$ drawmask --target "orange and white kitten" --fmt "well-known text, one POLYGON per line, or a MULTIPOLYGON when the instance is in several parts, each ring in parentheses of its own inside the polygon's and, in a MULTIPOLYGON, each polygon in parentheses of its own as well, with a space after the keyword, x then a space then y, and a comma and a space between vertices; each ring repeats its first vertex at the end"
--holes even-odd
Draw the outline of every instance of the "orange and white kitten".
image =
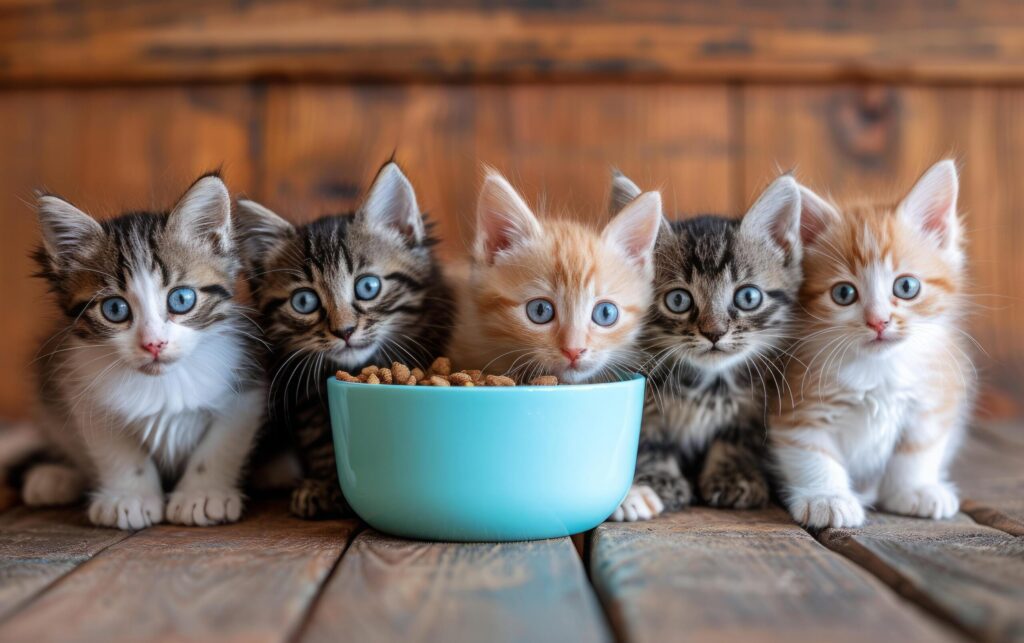
POLYGON ((973 370, 959 325, 966 312, 964 235, 956 209, 958 182, 955 164, 947 159, 933 166, 896 206, 861 203, 835 207, 803 187, 802 227, 805 281, 800 294, 804 339, 796 345, 786 376, 795 396, 783 400, 783 412, 771 422, 770 443, 784 501, 793 518, 809 527, 856 527, 865 521, 865 504, 894 513, 938 519, 954 516, 959 504, 955 487, 948 479, 947 468, 963 434, 973 400, 973 370))
POLYGON ((455 275, 460 310, 451 353, 459 368, 483 368, 494 373, 507 373, 524 381, 541 374, 554 374, 563 382, 580 383, 614 377, 615 368, 635 370, 638 365, 634 345, 650 302, 653 271, 653 248, 662 222, 660 193, 646 192, 632 201, 599 232, 586 224, 560 218, 538 219, 508 181, 495 171, 488 171, 481 189, 477 212, 477 227, 471 266, 462 276, 455 275))

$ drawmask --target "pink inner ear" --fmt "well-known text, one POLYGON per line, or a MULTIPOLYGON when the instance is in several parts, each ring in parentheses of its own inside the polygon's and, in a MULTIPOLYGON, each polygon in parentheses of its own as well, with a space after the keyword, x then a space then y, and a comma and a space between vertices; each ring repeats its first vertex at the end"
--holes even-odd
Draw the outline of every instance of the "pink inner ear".
POLYGON ((489 259, 496 254, 508 248, 512 245, 513 225, 506 217, 499 213, 491 211, 484 218, 484 247, 489 259))
POLYGON ((827 226, 827 221, 822 215, 822 213, 813 213, 805 209, 801 218, 800 227, 801 238, 804 245, 811 245, 825 230, 827 226))
POLYGON ((954 196, 947 190, 932 195, 931 199, 919 205, 923 209, 917 214, 925 230, 938 233, 944 239, 948 236, 950 217, 954 207, 954 196))

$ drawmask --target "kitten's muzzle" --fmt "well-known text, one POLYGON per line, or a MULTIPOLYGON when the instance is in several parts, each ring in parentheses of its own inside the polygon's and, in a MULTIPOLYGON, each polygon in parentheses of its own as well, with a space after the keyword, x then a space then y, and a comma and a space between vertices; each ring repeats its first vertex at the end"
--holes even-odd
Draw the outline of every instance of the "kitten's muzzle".
POLYGON ((351 337, 355 332, 357 328, 354 324, 340 329, 331 329, 331 333, 348 344, 351 337))

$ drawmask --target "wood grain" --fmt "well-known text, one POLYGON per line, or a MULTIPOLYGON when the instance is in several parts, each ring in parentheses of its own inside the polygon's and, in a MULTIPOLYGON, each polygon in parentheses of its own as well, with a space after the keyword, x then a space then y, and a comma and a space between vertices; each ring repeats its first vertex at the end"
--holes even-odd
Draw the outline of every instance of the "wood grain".
POLYGON ((141 532, 113 546, 70 575, 0 626, 0 639, 12 641, 59 641, 68 638, 66 627, 73 623, 75 639, 100 641, 123 640, 143 641, 158 640, 276 641, 286 640, 300 626, 303 616, 356 529, 355 521, 304 521, 288 516, 284 502, 257 505, 239 524, 218 527, 196 528, 161 525, 141 532))
POLYGON ((743 191, 752 195, 773 176, 772 168, 795 169, 797 178, 821 193, 830 193, 839 199, 860 196, 899 199, 932 163, 951 154, 962 164, 960 208, 966 217, 971 285, 968 295, 972 311, 968 327, 981 346, 973 347, 983 376, 994 382, 1011 379, 1024 368, 1024 300, 1015 294, 1016 285, 1024 281, 1024 254, 1019 252, 1017 240, 1024 238, 1024 222, 1015 214, 1024 208, 1024 184, 1018 178, 1024 170, 1024 89, 863 86, 813 87, 756 85, 744 89, 743 191))
POLYGON ((948 620, 974 638, 990 641, 1024 641, 1024 612, 1020 609, 1024 601, 1024 541, 997 530, 976 524, 964 515, 944 522, 876 514, 869 514, 868 525, 852 530, 826 529, 819 536, 821 542, 831 549, 843 554, 875 575, 905 597, 916 602, 925 609, 948 620))
POLYGON ((412 0, 385 3, 269 0, 240 3, 227 0, 161 0, 142 3, 96 0, 86 3, 36 0, 8 3, 0 15, 0 81, 8 83, 215 80, 268 77, 394 80, 558 79, 715 80, 782 79, 786 80, 887 79, 943 81, 1019 81, 1024 79, 1024 17, 1014 0, 981 0, 947 3, 808 3, 797 0, 709 3, 698 0, 655 1, 597 0, 585 3, 515 3, 514 8, 470 0, 428 10, 412 0))
POLYGON ((3 226, 0 248, 0 300, 10 302, 10 312, 0 316, 0 417, 24 417, 34 396, 29 367, 55 318, 43 284, 29 276, 35 271, 28 254, 39 241, 32 194, 34 189, 45 188, 73 201, 77 206, 100 218, 131 209, 169 208, 198 174, 221 166, 231 189, 252 190, 254 182, 250 133, 253 115, 252 90, 246 87, 220 87, 10 91, 0 92, 0 215, 3 226))
POLYGON ((0 622, 55 582, 103 550, 129 537, 131 533, 93 527, 88 523, 84 508, 33 510, 19 506, 0 515, 0 622))
POLYGON ((976 522, 1019 536, 1024 536, 1024 437, 1021 420, 981 422, 972 428, 964 446, 954 460, 953 477, 960 489, 962 500, 961 510, 972 517, 976 522))
POLYGON ((266 204, 287 217, 304 221, 324 213, 355 207, 381 163, 395 153, 417 190, 421 207, 432 214, 446 254, 461 255, 470 247, 477 190, 484 162, 504 171, 533 205, 543 201, 546 211, 565 212, 592 220, 604 220, 611 168, 618 166, 647 188, 665 188, 666 206, 691 211, 733 211, 735 139, 732 130, 730 92, 725 88, 638 86, 625 91, 614 85, 568 86, 363 86, 283 85, 270 88, 266 113, 266 204))
POLYGON ((340 632, 354 641, 546 641, 610 641, 610 634, 576 551, 568 538, 532 542, 493 544, 427 543, 401 540, 370 531, 357 536, 334 576, 330 579, 303 635, 302 641, 336 641, 340 632))
POLYGON ((782 509, 741 512, 694 508, 646 523, 601 525, 594 531, 590 556, 590 574, 620 639, 655 642, 684 638, 689 641, 773 640, 799 641, 950 640, 950 633, 907 607, 876 579, 823 547, 790 520, 782 509))

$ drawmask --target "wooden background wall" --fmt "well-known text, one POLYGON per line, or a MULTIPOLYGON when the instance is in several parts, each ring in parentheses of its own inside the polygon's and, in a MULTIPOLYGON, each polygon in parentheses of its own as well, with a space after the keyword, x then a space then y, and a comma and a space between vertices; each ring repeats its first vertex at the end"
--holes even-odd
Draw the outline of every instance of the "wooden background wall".
POLYGON ((504 169, 532 199, 602 217, 610 166, 617 165, 645 186, 662 187, 669 205, 682 212, 740 212, 779 169, 795 168, 800 180, 834 195, 901 192, 932 162, 951 153, 963 163, 962 209, 967 213, 977 308, 971 330, 986 352, 979 357, 985 379, 1011 389, 1024 364, 1024 222, 1018 215, 1024 205, 1024 10, 1017 0, 871 3, 630 1, 598 0, 582 3, 519 2, 499 11, 483 0, 465 0, 429 10, 410 0, 385 2, 155 0, 151 2, 35 0, 1 0, 0 5, 0 328, 0 417, 25 415, 32 395, 26 369, 52 316, 40 283, 29 278, 28 253, 39 237, 30 203, 33 188, 42 186, 67 196, 98 217, 128 208, 167 207, 199 172, 222 165, 229 185, 298 220, 353 206, 379 164, 395 151, 419 192, 421 205, 438 219, 448 255, 464 251, 482 162, 504 169))

